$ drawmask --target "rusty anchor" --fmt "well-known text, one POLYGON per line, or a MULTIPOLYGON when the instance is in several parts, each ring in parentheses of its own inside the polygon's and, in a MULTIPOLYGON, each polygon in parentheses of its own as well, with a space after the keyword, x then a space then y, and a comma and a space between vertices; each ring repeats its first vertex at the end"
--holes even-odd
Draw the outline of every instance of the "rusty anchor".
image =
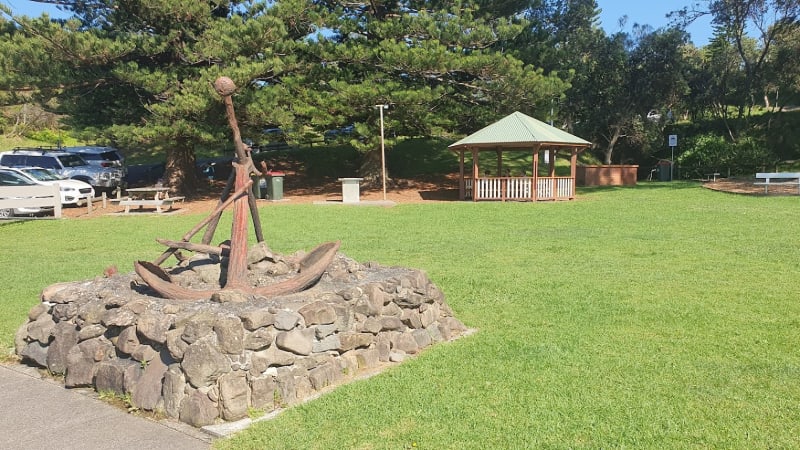
POLYGON ((229 177, 214 211, 178 240, 156 239, 160 243, 168 247, 154 262, 136 261, 133 268, 148 286, 165 298, 180 300, 205 300, 222 291, 236 291, 257 296, 270 297, 300 292, 314 285, 319 279, 333 260, 340 246, 340 241, 323 243, 307 254, 299 263, 299 273, 294 277, 271 285, 255 287, 250 285, 247 279, 247 237, 248 215, 252 218, 257 242, 263 243, 264 239, 255 196, 250 188, 252 184, 250 174, 261 175, 242 141, 231 98, 237 87, 230 78, 220 77, 214 83, 214 89, 223 99, 229 124, 232 129, 236 159, 233 163, 234 170, 229 177), (221 290, 195 290, 186 288, 174 283, 170 275, 159 266, 172 255, 180 258, 179 250, 188 250, 229 257, 225 285, 221 290), (223 211, 233 204, 233 220, 230 242, 219 246, 210 245, 223 211), (199 244, 190 241, 204 226, 206 230, 199 244))

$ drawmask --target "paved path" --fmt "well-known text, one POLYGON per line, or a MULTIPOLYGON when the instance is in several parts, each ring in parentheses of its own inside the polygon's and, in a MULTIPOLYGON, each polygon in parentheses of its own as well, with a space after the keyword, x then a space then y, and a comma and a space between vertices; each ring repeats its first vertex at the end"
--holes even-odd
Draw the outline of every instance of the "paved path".
POLYGON ((185 424, 174 421, 156 421, 134 416, 93 397, 93 391, 81 389, 66 389, 55 381, 42 378, 36 370, 23 365, 0 365, 0 449, 15 449, 19 450, 55 448, 64 449, 129 449, 144 450, 151 449, 188 450, 208 449, 212 440, 210 435, 185 424))

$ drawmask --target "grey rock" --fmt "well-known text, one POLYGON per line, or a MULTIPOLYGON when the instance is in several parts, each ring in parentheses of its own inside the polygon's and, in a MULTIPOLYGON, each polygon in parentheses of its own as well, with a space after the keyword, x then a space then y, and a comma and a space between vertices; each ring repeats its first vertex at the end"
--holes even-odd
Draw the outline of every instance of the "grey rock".
POLYGON ((295 312, 284 310, 280 310, 275 317, 274 327, 278 330, 286 331, 294 329, 300 322, 301 316, 295 312))
POLYGON ((277 387, 277 384, 272 376, 267 376, 263 377, 250 379, 251 399, 252 407, 268 411, 273 410, 276 406, 275 404, 276 396, 275 392, 277 387))
POLYGON ((380 363, 379 355, 377 349, 359 349, 355 350, 356 354, 356 358, 358 363, 358 367, 366 369, 377 367, 380 363))
POLYGON ((145 363, 153 360, 160 354, 154 348, 149 345, 141 344, 132 352, 131 351, 131 356, 134 360, 145 363))
POLYGON ((247 264, 253 264, 268 259, 274 262, 275 258, 273 252, 269 248, 267 244, 263 242, 259 242, 252 246, 248 249, 247 258, 247 264))
POLYGON ((271 325, 275 322, 275 316, 266 309, 254 309, 241 313, 239 316, 246 330, 253 331, 259 328, 271 325))
POLYGON ((141 376, 131 390, 131 400, 134 405, 144 410, 153 411, 162 399, 162 394, 163 380, 168 367, 164 360, 169 360, 169 356, 165 354, 161 357, 152 358, 146 366, 141 376))
POLYGON ((38 318, 43 314, 47 312, 49 308, 45 304, 39 303, 30 309, 28 313, 28 317, 29 321, 34 321, 38 318))
POLYGON ((270 346, 274 340, 274 336, 272 332, 269 328, 259 328, 252 332, 246 332, 244 340, 244 348, 248 350, 258 351, 266 348, 270 346))
POLYGON ((72 348, 78 343, 78 333, 75 325, 69 322, 58 322, 53 330, 53 340, 48 347, 47 362, 48 369, 52 372, 62 374, 65 372, 67 355, 72 348))
POLYGON ((139 316, 137 323, 137 330, 142 336, 154 342, 162 344, 166 342, 166 333, 170 328, 174 320, 174 316, 152 311, 148 311, 139 316))
POLYGON ((92 357, 84 354, 77 345, 71 349, 67 356, 67 366, 65 380, 65 387, 71 388, 78 387, 85 387, 92 386, 94 378, 96 363, 92 357))
POLYGON ((423 328, 422 321, 420 315, 417 310, 409 309, 404 309, 401 318, 402 322, 408 327, 414 329, 423 328))
POLYGON ((128 392, 129 387, 136 382, 141 374, 141 365, 131 360, 121 359, 115 359, 97 363, 95 379, 95 387, 98 392, 111 392, 122 395, 128 392))
POLYGON ((107 329, 105 327, 99 324, 91 324, 80 329, 78 336, 79 341, 83 341, 97 337, 103 335, 107 329))
POLYGON ((335 323, 330 323, 332 324, 318 325, 314 327, 314 334, 317 339, 322 339, 336 332, 338 327, 335 323))
POLYGON ((383 328, 381 321, 377 318, 373 317, 369 317, 362 323, 361 330, 362 331, 374 334, 378 334, 383 328))
POLYGON ((341 346, 341 342, 338 335, 330 335, 318 341, 314 341, 312 345, 312 353, 319 353, 326 352, 339 349, 341 346))
POLYGON ((71 319, 77 315, 78 307, 75 303, 68 303, 64 304, 58 304, 53 306, 51 315, 58 321, 63 321, 71 319))
POLYGON ((136 327, 130 326, 121 331, 117 339, 116 344, 116 348, 121 352, 129 355, 133 353, 139 346, 140 342, 136 333, 136 327))
POLYGON ((333 324, 337 318, 335 310, 328 304, 320 301, 318 301, 305 305, 299 309, 298 313, 304 318, 306 326, 316 325, 333 324))
POLYGON ((23 350, 18 354, 24 359, 35 363, 39 366, 43 368, 47 367, 47 359, 48 347, 37 341, 33 341, 24 346, 23 350))
POLYGON ((213 332, 212 324, 204 321, 189 321, 184 328, 181 337, 186 343, 191 344, 208 335, 213 332))
POLYGON ((336 370, 332 364, 326 363, 309 371, 308 375, 308 379, 313 389, 318 391, 333 384, 336 380, 337 376, 336 370))
POLYGON ((248 384, 244 373, 240 372, 233 372, 222 376, 219 380, 219 398, 221 409, 223 419, 230 421, 238 420, 247 416, 248 408, 248 384))
POLYGON ((38 341, 42 344, 48 344, 55 328, 55 322, 50 315, 42 315, 34 321, 28 324, 27 329, 28 336, 32 339, 38 341))
POLYGON ((379 361, 384 362, 388 362, 390 357, 391 345, 390 333, 380 333, 376 338, 376 343, 375 348, 378 352, 379 356, 379 361))
POLYGON ((399 350, 395 350, 395 351, 390 352, 388 361, 399 363, 404 361, 408 356, 405 352, 399 350))
POLYGON ((181 369, 179 364, 171 364, 164 376, 163 392, 164 410, 167 416, 174 418, 179 418, 181 405, 185 397, 186 381, 185 377, 181 369))
POLYGON ((211 401, 207 395, 196 389, 182 404, 179 419, 183 422, 198 428, 204 426, 213 424, 219 416, 217 408, 215 403, 211 401))
POLYGON ((244 327, 238 317, 220 317, 214 323, 213 330, 216 334, 218 347, 223 353, 232 354, 241 354, 244 350, 244 327))
POLYGON ((166 333, 166 342, 168 350, 173 358, 178 361, 182 360, 185 351, 190 344, 183 340, 182 337, 184 330, 183 328, 170 330, 166 333))
POLYGON ((211 298, 211 302, 224 303, 246 303, 253 299, 253 295, 241 290, 228 288, 214 293, 211 298))
POLYGON ((115 308, 106 311, 102 316, 101 323, 107 327, 113 326, 122 327, 128 327, 134 325, 136 321, 136 316, 135 312, 129 309, 115 308))
POLYGON ((344 332, 338 334, 340 345, 338 349, 341 352, 345 352, 357 348, 366 347, 370 345, 374 342, 374 335, 368 333, 344 332))
POLYGON ((400 331, 405 329, 406 327, 400 318, 395 316, 380 316, 381 328, 382 331, 400 331))
POLYGON ((300 355, 309 355, 313 349, 312 339, 307 334, 300 330, 280 332, 276 337, 275 343, 279 349, 300 355))
POLYGON ((201 339, 190 345, 186 350, 181 361, 181 365, 186 375, 187 381, 193 386, 197 388, 208 386, 213 383, 222 375, 231 371, 230 360, 216 349, 209 339, 201 339))
POLYGON ((394 349, 403 351, 409 354, 415 354, 419 352, 419 347, 416 341, 411 333, 401 333, 393 340, 392 347, 394 349))
POLYGON ((419 329, 411 331, 411 333, 415 340, 419 348, 422 349, 427 347, 431 345, 433 341, 429 333, 424 329, 419 329))
POLYGON ((382 307, 380 313, 381 316, 391 316, 401 318, 403 314, 403 310, 397 304, 393 302, 389 302, 389 303, 382 307))

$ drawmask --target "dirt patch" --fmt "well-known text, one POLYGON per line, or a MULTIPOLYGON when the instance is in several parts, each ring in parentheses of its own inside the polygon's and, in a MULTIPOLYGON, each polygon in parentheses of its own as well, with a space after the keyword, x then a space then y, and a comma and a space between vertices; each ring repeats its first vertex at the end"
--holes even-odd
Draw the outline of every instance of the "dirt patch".
POLYGON ((770 186, 767 194, 763 185, 755 185, 753 179, 724 178, 714 181, 704 181, 703 187, 713 190, 737 194, 750 195, 798 195, 798 185, 778 185, 770 186))
MULTIPOLYGON (((458 189, 457 174, 436 176, 414 179, 394 179, 387 183, 386 200, 401 204, 437 201, 458 201, 458 189)), ((258 200, 259 204, 293 204, 312 203, 320 201, 342 201, 341 183, 336 179, 310 180, 287 173, 284 182, 283 200, 278 201, 258 200)), ((174 205, 172 212, 185 214, 202 213, 210 213, 216 207, 225 183, 220 180, 206 185, 192 196, 174 205)), ((89 218, 124 213, 124 208, 107 201, 105 210, 97 199, 91 212, 87 206, 64 208, 61 216, 68 218, 89 218)), ((360 191, 361 201, 373 201, 384 200, 382 185, 375 186, 362 185, 360 191)), ((155 212, 151 209, 144 209, 143 212, 155 212)), ((139 213, 132 209, 132 213, 139 213)))

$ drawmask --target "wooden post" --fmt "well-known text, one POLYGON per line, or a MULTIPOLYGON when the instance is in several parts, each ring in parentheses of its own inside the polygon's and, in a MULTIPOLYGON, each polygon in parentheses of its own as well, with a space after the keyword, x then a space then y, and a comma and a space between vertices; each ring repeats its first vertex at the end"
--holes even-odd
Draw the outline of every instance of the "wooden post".
POLYGON ((461 149, 459 152, 459 167, 460 173, 459 182, 459 199, 463 201, 465 198, 465 173, 464 169, 465 155, 465 150, 461 149))
POLYGON ((577 163, 578 147, 572 149, 570 161, 571 171, 570 177, 571 175, 572 185, 571 190, 569 198, 574 199, 575 197, 576 183, 576 169, 577 163))
POLYGON ((531 200, 535 202, 538 198, 538 166, 539 158, 540 144, 535 144, 533 150, 532 168, 531 191, 531 200))
POLYGON ((473 163, 472 180, 472 198, 473 202, 477 202, 477 195, 478 191, 477 180, 479 175, 479 171, 478 152, 477 148, 472 148, 471 150, 473 163))

